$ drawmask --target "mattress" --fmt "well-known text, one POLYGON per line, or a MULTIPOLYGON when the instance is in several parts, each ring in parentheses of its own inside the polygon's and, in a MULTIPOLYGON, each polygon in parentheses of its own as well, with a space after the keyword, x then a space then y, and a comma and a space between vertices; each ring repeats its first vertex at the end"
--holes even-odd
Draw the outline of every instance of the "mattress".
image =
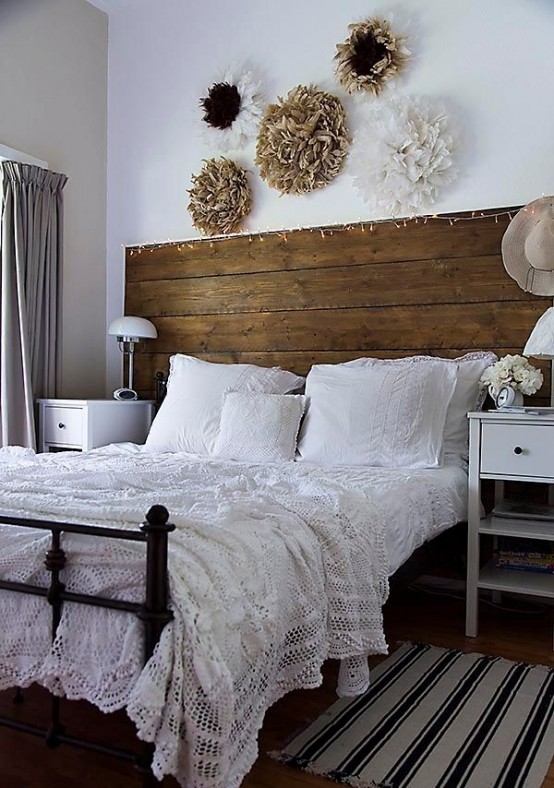
POLYGON ((385 514, 385 540, 389 576, 393 574, 412 554, 421 545, 457 523, 467 520, 467 492, 468 480, 466 467, 463 463, 454 461, 439 468, 425 469, 399 469, 354 467, 324 468, 312 466, 314 477, 326 478, 371 496, 379 502, 385 514))

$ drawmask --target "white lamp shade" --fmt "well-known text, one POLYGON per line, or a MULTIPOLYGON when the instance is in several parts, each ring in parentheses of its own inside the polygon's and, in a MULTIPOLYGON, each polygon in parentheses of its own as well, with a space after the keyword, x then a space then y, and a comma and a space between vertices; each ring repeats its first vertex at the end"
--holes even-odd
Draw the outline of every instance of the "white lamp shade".
POLYGON ((554 359, 554 307, 550 307, 539 319, 529 337, 523 351, 523 355, 537 358, 554 359))
POLYGON ((108 334, 123 337, 133 338, 134 340, 143 339, 157 339, 157 328, 147 319, 135 316, 123 316, 112 321, 108 329, 108 334))

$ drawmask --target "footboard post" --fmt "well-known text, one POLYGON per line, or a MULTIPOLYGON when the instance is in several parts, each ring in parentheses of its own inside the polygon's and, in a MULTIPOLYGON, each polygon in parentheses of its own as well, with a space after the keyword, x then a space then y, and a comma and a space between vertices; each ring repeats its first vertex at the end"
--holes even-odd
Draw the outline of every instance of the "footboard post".
POLYGON ((169 514, 166 508, 160 505, 150 507, 145 520, 140 529, 147 535, 146 580, 145 602, 141 614, 145 628, 145 663, 152 655, 156 644, 165 625, 172 619, 173 615, 168 606, 168 579, 167 575, 168 555, 168 534, 175 529, 174 525, 168 522, 169 514))
MULTIPOLYGON (((174 616, 168 606, 169 599, 167 570, 168 562, 168 534, 175 529, 175 525, 168 523, 169 513, 164 506, 156 505, 151 507, 146 515, 146 520, 141 527, 147 538, 146 577, 145 602, 139 614, 144 624, 144 660, 145 664, 152 655, 164 627, 174 616)), ((155 782, 150 766, 154 747, 147 743, 144 748, 144 757, 136 765, 143 778, 143 788, 150 788, 155 782)))
MULTIPOLYGON (((52 642, 55 639, 60 622, 63 602, 60 595, 64 592, 65 586, 60 579, 60 572, 64 569, 66 562, 66 555, 61 546, 61 531, 53 528, 51 547, 47 554, 44 562, 46 569, 51 573, 51 580, 47 595, 47 600, 52 609, 52 642)), ((53 695, 51 701, 51 722, 46 734, 46 745, 52 749, 60 745, 60 735, 65 732, 60 720, 60 698, 53 695)))

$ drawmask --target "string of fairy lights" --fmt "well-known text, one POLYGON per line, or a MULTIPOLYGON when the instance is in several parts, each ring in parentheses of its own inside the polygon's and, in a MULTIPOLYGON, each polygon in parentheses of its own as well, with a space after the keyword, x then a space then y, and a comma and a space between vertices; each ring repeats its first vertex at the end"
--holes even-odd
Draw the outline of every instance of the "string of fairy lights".
MULTIPOLYGON (((411 224, 426 224, 430 222, 446 222, 451 226, 464 222, 485 219, 494 219, 495 223, 507 216, 510 221, 521 208, 517 207, 495 211, 472 211, 466 215, 453 215, 439 214, 404 217, 399 219, 387 219, 366 221, 358 220, 357 222, 341 224, 331 224, 285 229, 271 229, 243 232, 182 240, 171 240, 134 244, 127 247, 129 256, 133 256, 154 251, 170 245, 177 247, 178 252, 182 252, 186 248, 193 249, 199 244, 209 244, 212 248, 218 242, 234 238, 247 238, 250 243, 262 242, 269 236, 279 236, 283 242, 287 242, 290 235, 302 232, 318 233, 322 239, 339 233, 357 231, 372 233, 379 227, 385 225, 393 225, 399 229, 404 228, 411 224)), ((534 212, 534 208, 522 208, 534 212)))

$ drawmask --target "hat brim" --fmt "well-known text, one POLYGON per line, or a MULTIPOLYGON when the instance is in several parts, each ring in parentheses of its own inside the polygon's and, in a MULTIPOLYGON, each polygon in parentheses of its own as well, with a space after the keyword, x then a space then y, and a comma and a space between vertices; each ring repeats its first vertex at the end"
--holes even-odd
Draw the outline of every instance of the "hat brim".
POLYGON ((554 206, 554 196, 540 198, 530 203, 520 210, 511 221, 502 238, 501 249, 504 267, 508 273, 524 291, 542 296, 554 296, 554 249, 552 260, 552 270, 543 270, 533 267, 527 258, 525 251, 525 242, 529 234, 542 218, 552 215, 552 210, 554 206))

